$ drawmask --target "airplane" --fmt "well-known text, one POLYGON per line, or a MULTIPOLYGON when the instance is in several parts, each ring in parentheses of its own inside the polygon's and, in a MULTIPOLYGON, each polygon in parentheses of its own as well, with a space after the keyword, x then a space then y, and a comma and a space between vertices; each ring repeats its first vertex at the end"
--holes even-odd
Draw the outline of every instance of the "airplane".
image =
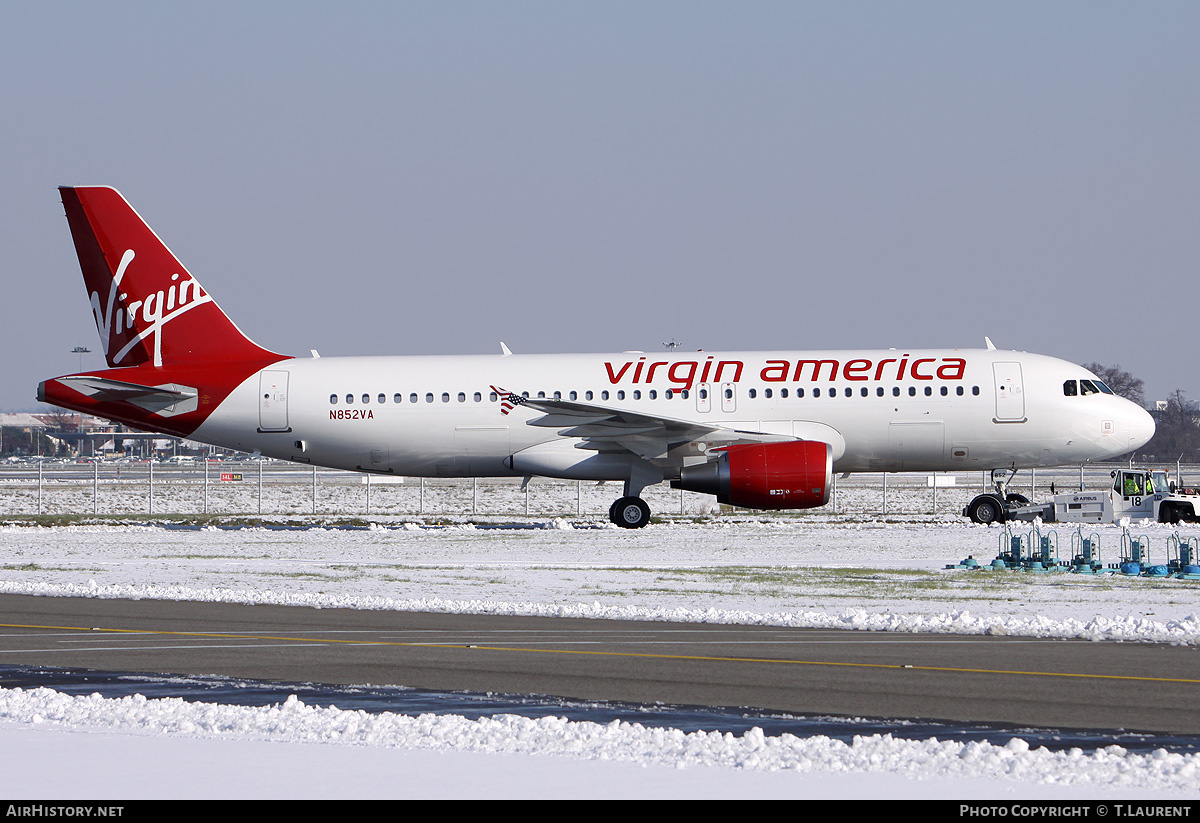
POLYGON ((1138 449, 1154 434, 1153 418, 1078 365, 1042 355, 988 348, 732 352, 626 352, 614 354, 514 354, 505 345, 494 355, 294 357, 264 349, 244 335, 117 190, 108 187, 59 188, 108 368, 49 378, 38 385, 37 400, 143 429, 303 464, 360 472, 417 477, 543 477, 622 482, 623 494, 609 509, 610 521, 623 528, 645 527, 652 513, 640 494, 654 483, 714 495, 724 504, 770 510, 811 508, 827 504, 835 473, 967 470, 1012 470, 1104 460, 1138 449))

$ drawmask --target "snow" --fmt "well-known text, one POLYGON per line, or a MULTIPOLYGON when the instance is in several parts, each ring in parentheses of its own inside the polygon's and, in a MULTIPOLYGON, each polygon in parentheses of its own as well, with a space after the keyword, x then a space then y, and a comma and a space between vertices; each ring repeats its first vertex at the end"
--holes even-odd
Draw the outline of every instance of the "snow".
MULTIPOLYGON (((970 555, 987 564, 999 549, 1002 531, 964 523, 949 501, 941 514, 875 516, 828 512, 773 516, 681 517, 634 532, 609 527, 598 517, 445 516, 435 523, 403 514, 382 514, 365 528, 280 528, 302 518, 278 516, 243 528, 172 528, 131 520, 49 527, 14 521, 0 527, 0 592, 58 596, 163 598, 355 608, 717 622, 916 632, 983 633, 1200 644, 1199 582, 942 569, 970 555)), ((295 699, 269 709, 192 703, 172 699, 73 697, 44 689, 0 689, 0 794, 13 798, 713 797, 1062 798, 1195 798, 1200 781, 1200 755, 1126 752, 1118 747, 1052 753, 1015 739, 1004 745, 865 736, 848 743, 825 737, 741 735, 656 729, 623 722, 596 724, 558 718, 407 716, 310 707, 295 699)), ((1154 562, 1162 562, 1172 527, 1136 523, 1132 533, 1149 535, 1154 562)), ((1122 530, 1112 526, 1086 528, 1100 535, 1103 561, 1116 562, 1122 530)), ((1069 554, 1073 528, 1056 528, 1060 556, 1069 554)), ((562 492, 576 504, 574 485, 562 492)))

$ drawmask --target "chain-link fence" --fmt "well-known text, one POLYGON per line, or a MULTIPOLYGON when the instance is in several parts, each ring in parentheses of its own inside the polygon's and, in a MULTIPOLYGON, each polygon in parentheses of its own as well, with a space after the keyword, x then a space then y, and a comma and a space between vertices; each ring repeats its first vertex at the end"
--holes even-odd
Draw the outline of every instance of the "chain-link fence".
MULTIPOLYGON (((535 478, 524 486, 520 479, 396 478, 320 469, 266 460, 256 461, 168 465, 136 462, 8 464, 0 467, 0 515, 77 514, 116 515, 149 514, 268 515, 288 514, 406 516, 603 516, 622 491, 621 484, 535 478)), ((958 515, 976 494, 993 489, 989 471, 922 473, 864 473, 836 478, 829 505, 812 511, 852 515, 958 515)), ((1036 502, 1058 492, 1107 488, 1111 472, 1128 464, 1091 464, 1086 466, 1020 471, 1007 488, 1036 502)), ((665 483, 647 488, 642 494, 655 514, 667 516, 704 516, 720 511, 713 496, 673 490, 665 483)), ((1173 480, 1192 485, 1200 484, 1200 465, 1156 465, 1169 471, 1173 480)))

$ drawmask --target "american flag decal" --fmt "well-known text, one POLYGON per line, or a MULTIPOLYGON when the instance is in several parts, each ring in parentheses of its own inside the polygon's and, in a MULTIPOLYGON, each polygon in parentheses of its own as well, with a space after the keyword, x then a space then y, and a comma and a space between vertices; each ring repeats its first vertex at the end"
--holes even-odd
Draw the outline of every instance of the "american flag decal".
POLYGON ((508 415, 516 405, 524 404, 525 400, 523 396, 492 385, 491 390, 497 394, 500 400, 501 406, 501 414, 508 415))

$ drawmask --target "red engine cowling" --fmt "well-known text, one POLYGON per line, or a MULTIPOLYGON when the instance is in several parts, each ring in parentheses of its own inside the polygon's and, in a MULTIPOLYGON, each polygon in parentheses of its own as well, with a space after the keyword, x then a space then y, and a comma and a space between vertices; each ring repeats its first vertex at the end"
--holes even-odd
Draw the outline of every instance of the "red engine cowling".
POLYGON ((832 480, 832 449, 829 444, 818 441, 790 441, 788 442, 731 446, 724 450, 718 459, 699 466, 684 467, 679 480, 672 481, 673 488, 716 495, 720 503, 758 509, 785 509, 818 507, 827 504, 832 480))

